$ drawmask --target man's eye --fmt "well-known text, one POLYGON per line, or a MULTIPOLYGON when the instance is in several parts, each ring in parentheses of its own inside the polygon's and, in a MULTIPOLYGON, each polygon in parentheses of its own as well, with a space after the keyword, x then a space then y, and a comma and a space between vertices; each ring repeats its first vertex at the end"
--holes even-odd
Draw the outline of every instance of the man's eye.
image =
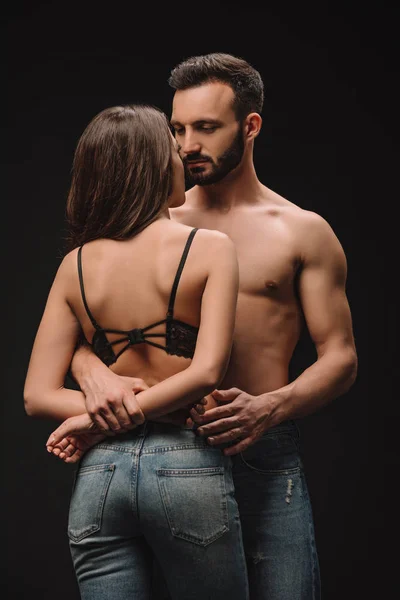
POLYGON ((183 135, 184 133, 184 129, 182 128, 174 128, 175 135, 183 135))
POLYGON ((210 133, 214 132, 217 128, 216 126, 205 126, 201 127, 201 129, 203 132, 210 133))

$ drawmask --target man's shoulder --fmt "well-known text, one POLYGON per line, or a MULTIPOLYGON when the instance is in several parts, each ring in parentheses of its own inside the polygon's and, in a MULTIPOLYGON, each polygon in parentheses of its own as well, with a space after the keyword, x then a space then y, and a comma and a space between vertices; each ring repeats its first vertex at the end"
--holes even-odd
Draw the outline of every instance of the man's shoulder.
POLYGON ((320 228, 327 225, 327 221, 317 212, 304 208, 273 190, 265 187, 264 191, 265 207, 267 211, 280 217, 295 226, 303 227, 313 227, 320 228))
POLYGON ((303 207, 273 190, 264 186, 264 197, 266 201, 266 205, 271 211, 275 211, 283 216, 297 221, 301 224, 309 225, 319 227, 323 227, 327 222, 323 216, 315 211, 303 207))
POLYGON ((321 252, 322 248, 331 249, 339 247, 340 243, 327 219, 320 214, 313 210, 304 208, 271 190, 268 190, 266 194, 267 203, 265 203, 266 209, 270 216, 275 216, 280 222, 281 228, 286 231, 300 255, 321 252))
POLYGON ((290 214, 287 220, 290 226, 299 254, 310 257, 329 255, 333 256, 338 253, 343 254, 343 249, 337 236, 329 222, 320 214, 314 211, 295 206, 289 210, 290 214))

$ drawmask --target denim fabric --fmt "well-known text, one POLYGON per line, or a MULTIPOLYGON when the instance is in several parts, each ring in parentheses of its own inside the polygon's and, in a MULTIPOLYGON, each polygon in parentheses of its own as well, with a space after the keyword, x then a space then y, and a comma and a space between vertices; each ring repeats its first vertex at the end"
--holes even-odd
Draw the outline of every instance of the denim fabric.
POLYGON ((76 473, 70 507, 68 530, 71 554, 82 600, 149 600, 154 597, 152 589, 153 558, 157 558, 171 597, 175 600, 226 600, 248 600, 247 572, 237 503, 234 496, 231 459, 224 456, 220 449, 211 447, 191 431, 165 424, 147 423, 132 432, 105 440, 89 451, 82 459, 76 473))
MULTIPOLYGON (((295 422, 290 421, 270 429, 255 443, 241 454, 232 457, 235 494, 239 507, 244 545, 248 569, 250 600, 321 600, 319 565, 315 542, 314 528, 311 505, 299 450, 299 431, 295 422)), ((159 567, 154 564, 154 600, 171 600, 159 567)))
POLYGON ((251 600, 320 600, 320 573, 315 541, 313 518, 309 495, 299 450, 299 431, 295 422, 287 422, 269 430, 254 444, 241 454, 232 457, 235 494, 239 507, 248 571, 251 600))

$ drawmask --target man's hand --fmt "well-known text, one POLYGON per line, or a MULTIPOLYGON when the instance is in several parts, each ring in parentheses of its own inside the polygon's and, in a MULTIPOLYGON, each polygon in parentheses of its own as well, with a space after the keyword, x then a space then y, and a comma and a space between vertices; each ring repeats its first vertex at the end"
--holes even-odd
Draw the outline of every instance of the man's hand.
POLYGON ((197 430, 199 434, 206 437, 209 444, 215 446, 223 443, 238 442, 222 450, 226 456, 237 454, 245 450, 257 440, 270 427, 278 423, 272 421, 273 406, 271 393, 271 402, 268 404, 268 393, 261 396, 253 396, 236 388, 232 388, 228 390, 214 390, 211 395, 218 404, 218 407, 208 410, 202 415, 194 408, 190 413, 193 421, 199 426, 197 430))
POLYGON ((111 431, 117 433, 129 430, 144 422, 145 418, 135 397, 135 393, 148 389, 148 385, 140 378, 118 376, 108 369, 99 371, 91 378, 86 378, 80 387, 85 396, 86 409, 91 419, 103 433, 111 431))

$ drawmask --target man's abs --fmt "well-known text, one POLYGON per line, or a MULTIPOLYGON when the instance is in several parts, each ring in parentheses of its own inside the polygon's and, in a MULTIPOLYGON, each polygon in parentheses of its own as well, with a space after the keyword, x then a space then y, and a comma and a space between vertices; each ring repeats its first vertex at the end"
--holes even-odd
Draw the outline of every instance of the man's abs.
POLYGON ((238 303, 234 340, 229 366, 223 381, 220 385, 220 389, 227 389, 231 387, 236 387, 254 395, 265 393, 286 385, 288 381, 289 364, 300 335, 302 322, 299 308, 295 300, 289 303, 280 303, 264 297, 253 298, 246 294, 240 293, 238 303))

